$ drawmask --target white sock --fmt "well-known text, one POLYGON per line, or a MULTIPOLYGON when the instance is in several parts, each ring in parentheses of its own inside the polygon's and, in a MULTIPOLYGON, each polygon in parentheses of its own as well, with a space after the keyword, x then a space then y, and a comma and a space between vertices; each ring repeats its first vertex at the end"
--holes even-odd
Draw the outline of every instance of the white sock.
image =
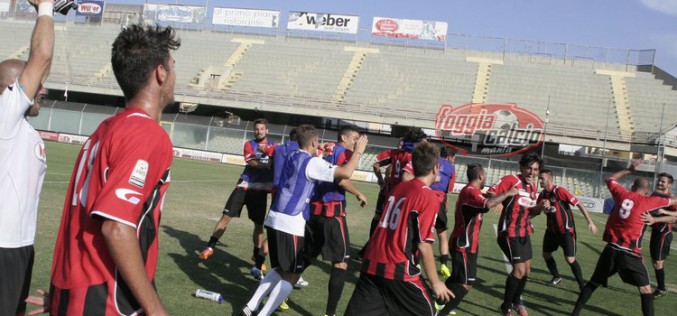
POLYGON ((274 312, 277 308, 291 292, 293 288, 292 284, 285 280, 280 280, 275 286, 271 292, 268 300, 264 306, 261 310, 258 315, 268 316, 274 312))
POLYGON ((251 311, 256 311, 261 303, 264 297, 266 297, 279 282, 281 279, 281 277, 274 268, 272 271, 265 275, 265 277, 261 281, 253 296, 249 302, 248 301, 247 306, 251 311))

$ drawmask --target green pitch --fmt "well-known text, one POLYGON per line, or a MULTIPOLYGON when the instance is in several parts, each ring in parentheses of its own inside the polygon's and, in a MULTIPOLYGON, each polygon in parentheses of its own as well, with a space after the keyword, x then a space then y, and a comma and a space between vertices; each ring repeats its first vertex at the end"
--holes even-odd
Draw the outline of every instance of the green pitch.
MULTIPOLYGON (((204 246, 243 167, 175 159, 172 169, 171 185, 165 201, 161 225, 160 254, 156 283, 160 296, 170 312, 176 315, 230 315, 244 305, 258 284, 249 274, 252 247, 251 234, 253 224, 245 217, 233 220, 212 257, 204 264, 196 256, 204 246), (192 297, 197 288, 220 292, 226 300, 220 305, 211 301, 192 297)), ((65 194, 79 146, 48 142, 47 146, 48 170, 41 198, 36 247, 36 260, 33 274, 32 293, 39 288, 48 289, 54 243, 61 216, 65 194)), ((535 233, 532 237, 534 256, 531 276, 524 295, 525 304, 532 315, 562 315, 571 313, 579 290, 570 270, 560 252, 556 253, 557 264, 564 280, 557 288, 546 285, 551 277, 541 256, 541 246, 545 220, 541 215, 534 220, 535 233)), ((506 266, 501 252, 496 243, 493 224, 497 223, 497 216, 490 212, 485 219, 481 237, 477 284, 459 308, 459 315, 495 315, 502 299, 506 275, 506 266)), ((641 315, 640 299, 636 288, 622 283, 617 276, 610 280, 609 288, 597 290, 584 311, 584 315, 641 315)), ((325 309, 329 262, 318 261, 303 274, 310 285, 291 294, 289 304, 292 308, 277 315, 323 315, 325 309)), ((348 217, 353 253, 366 241, 378 187, 373 184, 357 183, 358 188, 368 196, 370 205, 363 209, 358 208, 351 197, 349 201, 348 217)), ((577 216, 578 232, 578 257, 585 278, 589 278, 604 244, 601 240, 602 223, 597 222, 600 232, 595 237, 587 230, 583 216, 577 216)), ((668 296, 655 301, 656 315, 671 315, 677 308, 677 250, 666 262, 666 281, 671 292, 668 296)), ((337 313, 343 314, 358 277, 358 263, 351 261, 343 296, 337 313)), ((648 229, 644 248, 650 276, 655 283, 654 274, 648 255, 648 229)), ((449 205, 453 207, 449 214, 452 219, 456 195, 451 195, 449 205)), ((594 214, 593 219, 604 222, 606 215, 594 214)))

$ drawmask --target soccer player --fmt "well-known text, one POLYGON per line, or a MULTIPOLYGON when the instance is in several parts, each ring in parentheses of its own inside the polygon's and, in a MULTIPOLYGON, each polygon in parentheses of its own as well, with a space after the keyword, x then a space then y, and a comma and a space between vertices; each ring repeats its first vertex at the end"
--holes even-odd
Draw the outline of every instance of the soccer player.
POLYGON ((535 179, 542 164, 541 158, 534 154, 524 154, 519 161, 520 174, 504 176, 499 182, 491 186, 488 192, 490 196, 497 196, 513 188, 518 188, 519 194, 502 202, 503 209, 499 219, 497 241, 501 249, 512 265, 512 271, 507 278, 503 302, 500 308, 503 315, 513 315, 512 311, 513 307, 520 316, 529 315, 521 300, 521 296, 524 290, 530 270, 532 255, 532 249, 530 236, 533 232, 533 228, 529 218, 543 208, 550 208, 548 199, 537 205, 537 191, 535 179))
POLYGON ((439 172, 439 150, 437 146, 423 141, 414 148, 412 156, 415 179, 397 185, 392 191, 386 201, 384 211, 369 241, 363 260, 360 276, 347 308, 345 315, 435 315, 436 312, 428 285, 424 281, 418 265, 420 261, 437 300, 445 303, 454 296, 437 275, 433 250, 434 234, 433 228, 439 209, 439 196, 428 187, 435 182, 439 172))
POLYGON ((300 125, 297 131, 297 138, 300 149, 289 153, 283 166, 280 181, 280 191, 276 193, 268 215, 265 221, 267 232, 271 263, 273 270, 266 275, 250 300, 241 311, 241 315, 270 315, 290 293, 294 284, 307 264, 303 257, 304 238, 306 222, 310 216, 308 203, 314 191, 315 186, 318 181, 331 182, 350 178, 366 148, 367 138, 364 134, 357 140, 354 153, 347 163, 340 166, 333 165, 319 157, 315 156, 319 141, 316 129, 310 125, 300 125), (258 313, 260 303, 266 295, 270 297, 258 313))
POLYGON ((429 187, 443 197, 439 209, 438 216, 436 220, 435 227, 439 242, 440 264, 440 271, 445 280, 452 274, 447 265, 449 258, 449 244, 446 232, 448 228, 447 211, 447 194, 453 187, 455 180, 455 168, 454 164, 455 156, 455 151, 444 145, 440 151, 439 170, 439 180, 429 187))
POLYGON ((574 309, 571 315, 579 315, 582 309, 599 285, 606 287, 608 278, 617 273, 624 282, 638 287, 640 294, 643 315, 653 315, 653 298, 647 270, 643 260, 641 248, 645 225, 641 218, 643 214, 656 209, 677 205, 677 199, 662 197, 650 197, 650 181, 642 176, 634 181, 630 191, 626 191, 617 181, 624 176, 632 173, 641 162, 640 160, 632 162, 629 168, 617 172, 605 180, 614 200, 615 205, 607 221, 603 237, 607 244, 600 256, 593 275, 580 293, 574 309))
MULTIPOLYGON (((652 233, 650 239, 650 252, 657 282, 657 287, 653 295, 656 299, 668 294, 665 284, 665 279, 664 262, 669 253, 672 240, 672 235, 673 223, 655 223, 651 225, 652 229, 652 233)), ((674 180, 673 176, 667 173, 660 173, 656 183, 656 189, 652 195, 662 197, 671 197, 671 187, 674 180)), ((657 214, 658 217, 665 216, 665 214, 657 214)), ((677 211, 673 206, 670 211, 677 211)))
POLYGON ((547 217, 547 224, 543 242, 543 257, 549 270, 554 278, 549 283, 554 286, 558 285, 562 280, 552 253, 561 246, 566 260, 570 266, 581 290, 585 284, 582 274, 581 268, 575 257, 576 251, 576 230, 572 211, 570 205, 577 206, 587 221, 588 228, 593 234, 597 234, 597 228, 582 203, 564 188, 554 184, 552 172, 546 169, 541 169, 539 173, 539 181, 543 190, 538 197, 538 201, 549 200, 550 207, 544 210, 547 217))
POLYGON ((454 298, 440 311, 439 315, 446 315, 457 307, 472 288, 475 282, 477 269, 477 259, 479 247, 479 235, 483 219, 483 214, 506 199, 517 194, 518 190, 514 187, 498 195, 488 198, 481 192, 485 183, 486 173, 480 164, 469 164, 467 168, 467 176, 469 183, 460 191, 455 210, 455 224, 447 248, 452 250, 452 276, 446 280, 445 285, 454 293, 454 298))
MULTIPOLYGON (((403 138, 400 146, 396 149, 390 149, 382 152, 376 156, 377 161, 373 165, 373 170, 377 178, 378 185, 381 187, 375 208, 375 213, 372 219, 369 236, 371 236, 379 221, 382 214, 383 207, 389 194, 402 180, 403 170, 411 160, 411 153, 415 145, 420 142, 427 139, 426 135, 420 128, 414 127, 410 127, 403 138), (385 181, 381 169, 382 167, 386 167, 389 172, 386 176, 385 181)), ((367 244, 365 244, 355 257, 359 261, 363 257, 367 244)))
POLYGON ((7 60, 0 63, 0 189, 2 196, 0 200, 0 315, 8 315, 23 314, 26 309, 25 301, 30 287, 34 257, 34 246, 39 198, 46 170, 46 159, 43 140, 26 120, 26 116, 37 116, 40 108, 39 100, 46 92, 42 85, 49 73, 53 56, 54 39, 53 0, 30 0, 31 5, 38 6, 38 16, 33 32, 29 57, 27 62, 16 60, 7 60))
POLYGON ((222 216, 215 226, 212 234, 206 246, 199 255, 200 260, 207 260, 213 253, 217 242, 225 232, 229 223, 233 217, 240 217, 243 207, 247 206, 249 219, 254 223, 252 238, 253 244, 252 259, 255 263, 264 261, 265 257, 261 258, 260 249, 263 244, 263 225, 267 208, 267 195, 272 192, 274 176, 270 159, 277 143, 267 140, 268 126, 268 121, 261 118, 254 121, 254 129, 255 137, 244 144, 244 159, 246 164, 237 184, 226 202, 222 216))
MULTIPOLYGON (((356 196, 362 207, 366 205, 367 199, 353 184, 350 179, 344 179, 339 182, 321 182, 316 186, 314 195, 310 203, 310 219, 307 224, 307 228, 305 236, 306 254, 310 259, 314 259, 321 253, 324 260, 331 261, 332 265, 328 286, 328 296, 325 314, 330 316, 336 314, 336 309, 342 293, 345 282, 345 276, 350 256, 349 249, 350 245, 348 229, 346 219, 346 191, 356 196)), ((353 154, 352 150, 359 136, 358 130, 349 126, 345 126, 338 132, 338 141, 333 147, 332 153, 324 158, 333 165, 340 166, 346 163, 353 154)))
POLYGON ((113 43, 111 60, 113 71, 126 99, 126 109, 103 122, 83 145, 76 161, 67 194, 55 247, 51 277, 50 312, 57 315, 131 314, 168 315, 153 285, 158 257, 159 224, 164 195, 169 185, 172 159, 172 145, 167 133, 159 124, 163 109, 174 102, 174 88, 176 76, 171 52, 181 45, 172 28, 148 27, 130 25, 122 30, 113 43))

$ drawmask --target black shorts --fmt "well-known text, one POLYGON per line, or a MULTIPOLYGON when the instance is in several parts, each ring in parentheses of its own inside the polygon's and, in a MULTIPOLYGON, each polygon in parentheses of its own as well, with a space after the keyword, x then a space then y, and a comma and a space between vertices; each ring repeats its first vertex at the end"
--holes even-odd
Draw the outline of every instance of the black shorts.
POLYGON ((448 289, 452 283, 458 283, 472 286, 475 282, 477 269, 477 254, 458 250, 454 247, 451 253, 452 263, 452 274, 446 281, 448 289))
POLYGON ((252 190, 246 190, 240 187, 236 187, 231 194, 228 199, 223 210, 223 214, 232 217, 240 217, 243 208, 246 204, 248 212, 248 218, 258 225, 263 225, 266 216, 267 206, 267 197, 268 193, 264 191, 252 190))
POLYGON ((378 196, 375 208, 375 217, 380 218, 387 198, 385 195, 384 189, 382 188, 383 189, 379 190, 378 196))
POLYGON ((648 272, 644 263, 643 257, 636 256, 626 251, 620 250, 607 244, 600 256, 593 274, 589 281, 607 287, 607 282, 609 277, 617 273, 625 283, 639 287, 649 285, 649 279, 648 272))
POLYGON ((270 259, 272 268, 279 268, 283 271, 300 274, 305 269, 306 265, 305 261, 303 258, 304 237, 297 236, 280 231, 266 226, 270 259))
POLYGON ((560 234, 551 232, 550 230, 546 230, 544 235, 543 246, 542 248, 544 253, 551 253, 555 251, 560 247, 562 247, 565 257, 574 257, 576 254, 576 239, 575 235, 568 232, 564 234, 560 234))
POLYGON ((672 231, 668 230, 664 232, 662 232, 657 229, 652 231, 650 241, 650 253, 652 260, 657 261, 662 261, 666 259, 669 254, 669 252, 672 240, 672 231))
POLYGON ((349 237, 346 220, 345 216, 328 217, 312 215, 306 225, 305 238, 305 255, 310 258, 315 258, 322 253, 323 260, 334 262, 346 262, 350 259, 349 237))
POLYGON ((34 248, 32 245, 18 248, 0 248, 0 315, 13 315, 26 310, 26 305, 25 300, 29 293, 32 276, 32 271, 34 260, 34 248))
POLYGON ((512 264, 521 263, 525 262, 532 259, 532 247, 530 239, 530 236, 522 237, 511 237, 503 236, 499 235, 497 239, 498 244, 501 249, 505 255, 512 264))
POLYGON ((403 315, 412 315, 416 316, 427 315, 435 315, 436 311, 434 305, 430 289, 420 276, 418 280, 410 282, 391 280, 361 272, 358 282, 346 309, 345 316, 403 315))
POLYGON ((439 209, 435 224, 435 228, 438 233, 441 232, 448 230, 447 206, 447 197, 445 193, 443 200, 440 204, 440 209, 439 209))

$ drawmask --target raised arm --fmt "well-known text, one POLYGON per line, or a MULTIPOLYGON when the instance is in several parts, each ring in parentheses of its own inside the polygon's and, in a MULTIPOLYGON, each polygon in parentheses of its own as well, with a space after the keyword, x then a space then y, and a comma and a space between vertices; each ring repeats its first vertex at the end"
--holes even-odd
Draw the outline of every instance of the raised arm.
POLYGON ((368 140, 367 135, 361 135, 358 139, 355 145, 355 150, 352 155, 348 162, 336 168, 334 175, 335 179, 340 180, 345 179, 349 179, 352 175, 354 171, 357 167, 359 163, 360 158, 364 153, 368 140))
POLYGON ((633 160, 628 168, 618 171, 605 179, 608 180, 609 178, 613 178, 617 180, 635 171, 637 167, 641 164, 642 160, 633 160))
POLYGON ((38 12, 38 16, 31 40, 31 44, 28 61, 19 78, 18 82, 25 95, 32 100, 40 89, 40 85, 45 81, 48 76, 53 58, 54 42, 53 0, 28 0, 32 5, 37 6, 38 12))

